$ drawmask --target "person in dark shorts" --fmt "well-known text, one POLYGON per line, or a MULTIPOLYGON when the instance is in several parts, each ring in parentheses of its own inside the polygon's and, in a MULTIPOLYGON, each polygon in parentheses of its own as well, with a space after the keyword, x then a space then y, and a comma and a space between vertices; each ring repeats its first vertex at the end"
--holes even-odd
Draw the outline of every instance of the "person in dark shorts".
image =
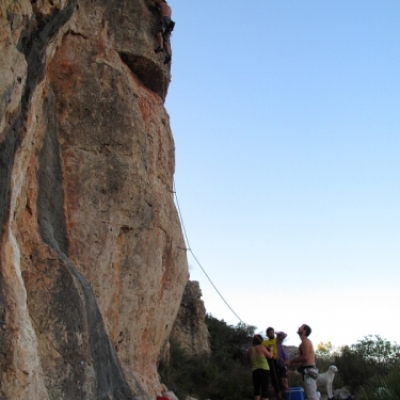
POLYGON ((283 342, 287 336, 286 332, 278 332, 276 336, 277 342, 278 355, 277 359, 278 371, 278 376, 280 377, 282 384, 284 390, 287 390, 289 386, 288 385, 287 370, 286 363, 288 360, 288 354, 285 349, 283 345, 283 342))
POLYGON ((156 37, 158 42, 158 46, 155 50, 156 54, 157 53, 165 51, 166 55, 164 60, 164 64, 170 63, 172 58, 172 52, 170 42, 170 38, 171 32, 174 26, 174 23, 171 18, 172 14, 172 10, 165 0, 153 0, 158 5, 160 12, 160 18, 156 26, 156 37))
POLYGON ((248 350, 247 355, 251 363, 252 373, 254 392, 254 400, 264 400, 268 400, 268 391, 270 376, 269 363, 268 365, 267 359, 272 357, 272 352, 262 345, 263 339, 261 335, 254 335, 252 343, 252 347, 248 350))
POLYGON ((271 379, 271 383, 274 389, 276 397, 279 398, 281 394, 284 395, 284 390, 279 374, 277 360, 278 355, 277 340, 274 329, 275 328, 269 327, 266 330, 267 339, 263 341, 263 345, 271 350, 273 354, 272 358, 268 359, 270 369, 271 379))

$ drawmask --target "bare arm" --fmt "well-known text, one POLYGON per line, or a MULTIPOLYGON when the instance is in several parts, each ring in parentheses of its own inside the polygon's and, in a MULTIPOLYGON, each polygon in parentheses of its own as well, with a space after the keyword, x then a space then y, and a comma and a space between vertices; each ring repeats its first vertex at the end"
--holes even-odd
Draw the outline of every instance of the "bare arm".
POLYGON ((269 349, 262 345, 260 345, 262 354, 266 356, 268 358, 272 358, 273 356, 273 352, 269 350, 269 349))

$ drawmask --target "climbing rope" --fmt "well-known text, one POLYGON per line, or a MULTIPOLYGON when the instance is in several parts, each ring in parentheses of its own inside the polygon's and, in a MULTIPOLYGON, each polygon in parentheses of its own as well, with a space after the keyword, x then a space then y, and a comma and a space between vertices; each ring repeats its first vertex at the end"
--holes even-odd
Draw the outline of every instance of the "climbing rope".
POLYGON ((187 246, 185 250, 189 251, 200 268, 205 275, 212 286, 219 296, 230 310, 238 319, 243 325, 244 323, 243 321, 224 298, 203 267, 200 262, 195 255, 191 248, 185 226, 184 222, 180 208, 177 194, 175 180, 173 180, 173 186, 174 190, 173 191, 178 212, 179 217, 184 235, 185 241, 187 246))

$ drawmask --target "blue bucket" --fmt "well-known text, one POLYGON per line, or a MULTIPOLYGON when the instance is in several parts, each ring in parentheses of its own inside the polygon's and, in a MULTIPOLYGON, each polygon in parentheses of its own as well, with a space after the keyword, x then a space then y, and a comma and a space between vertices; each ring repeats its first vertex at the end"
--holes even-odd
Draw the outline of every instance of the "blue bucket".
POLYGON ((285 395, 285 400, 304 400, 304 389, 301 387, 293 387, 288 389, 287 388, 285 395))

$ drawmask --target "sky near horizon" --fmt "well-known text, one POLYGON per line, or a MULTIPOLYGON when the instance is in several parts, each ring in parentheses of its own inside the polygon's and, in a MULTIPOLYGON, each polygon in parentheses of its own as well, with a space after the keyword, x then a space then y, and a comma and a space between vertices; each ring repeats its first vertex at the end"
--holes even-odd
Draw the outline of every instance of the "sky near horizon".
MULTIPOLYGON (((176 146, 176 191, 191 249, 222 295, 244 323, 256 326, 263 334, 267 325, 288 333, 288 344, 298 344, 297 328, 305 322, 313 328, 311 338, 315 343, 331 341, 335 346, 355 343, 368 334, 377 334, 392 341, 400 342, 400 324, 397 317, 400 304, 400 28, 400 0, 304 0, 204 1, 200 2, 169 0, 176 24, 172 39, 173 54, 172 79, 166 103, 176 146)), ((233 326, 240 322, 220 298, 195 260, 188 251, 191 280, 199 280, 207 312, 233 326)))

